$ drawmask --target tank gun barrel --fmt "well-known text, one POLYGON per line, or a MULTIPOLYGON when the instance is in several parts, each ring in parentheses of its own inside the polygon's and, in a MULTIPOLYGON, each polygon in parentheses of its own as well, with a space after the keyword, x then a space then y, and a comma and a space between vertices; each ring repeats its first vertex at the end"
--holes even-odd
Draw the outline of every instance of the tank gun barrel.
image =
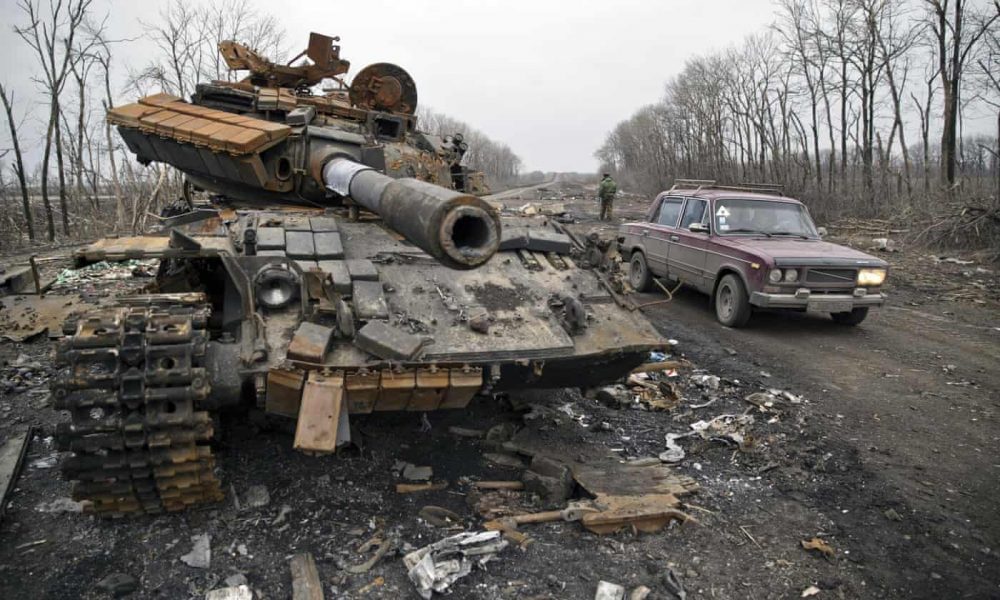
POLYGON ((501 235, 500 221, 496 210, 480 198, 412 178, 394 179, 347 158, 337 157, 325 164, 322 172, 325 186, 341 196, 348 196, 359 205, 381 216, 386 225, 447 266, 457 269, 469 269, 477 267, 489 260, 498 249, 501 235))

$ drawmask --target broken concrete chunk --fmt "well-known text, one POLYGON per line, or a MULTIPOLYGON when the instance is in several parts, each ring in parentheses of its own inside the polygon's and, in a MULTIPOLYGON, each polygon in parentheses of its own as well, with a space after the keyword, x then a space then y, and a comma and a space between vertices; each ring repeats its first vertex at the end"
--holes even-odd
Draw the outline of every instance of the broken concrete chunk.
POLYGON ((392 360, 409 360, 414 358, 419 354, 425 343, 424 339, 394 327, 382 321, 369 321, 369 322, 356 333, 354 342, 356 346, 377 357, 392 360))
POLYGON ((333 329, 328 327, 309 322, 302 322, 293 337, 288 349, 287 355, 289 359, 315 363, 322 363, 333 335, 333 329))
POLYGON ((191 551, 180 558, 181 561, 192 568, 197 568, 206 569, 210 567, 211 557, 211 550, 210 545, 211 537, 207 534, 199 534, 190 537, 193 543, 193 547, 191 551))
POLYGON ((621 585, 616 584, 605 581, 599 581, 594 600, 624 600, 625 590, 621 585))
POLYGON ((307 231, 287 231, 285 235, 286 243, 286 254, 292 258, 315 258, 316 252, 312 233, 307 231))
POLYGON ((313 237, 316 257, 320 259, 342 259, 344 255, 344 250, 340 233, 336 232, 314 232, 313 237))
POLYGON ((231 586, 210 591, 206 596, 206 600, 253 600, 253 594, 250 588, 245 585, 231 586))
POLYGON ((383 291, 382 285, 377 281, 355 280, 352 285, 352 298, 355 315, 360 320, 383 319, 388 318, 388 306, 383 291))
POLYGON ((403 469, 402 474, 403 478, 412 481, 425 481, 430 480, 433 475, 433 469, 429 466, 419 466, 409 463, 407 463, 403 469))
POLYGON ((379 275, 376 266, 371 260, 363 259, 346 259, 346 264, 352 280, 371 281, 378 281, 379 275))
POLYGON ((264 485, 254 485, 248 489, 244 497, 244 501, 248 507, 255 508, 259 508, 267 506, 270 502, 270 496, 267 487, 264 485))
POLYGON ((256 246, 258 250, 284 250, 286 241, 285 238, 285 230, 280 227, 260 227, 256 230, 257 236, 257 242, 256 246))

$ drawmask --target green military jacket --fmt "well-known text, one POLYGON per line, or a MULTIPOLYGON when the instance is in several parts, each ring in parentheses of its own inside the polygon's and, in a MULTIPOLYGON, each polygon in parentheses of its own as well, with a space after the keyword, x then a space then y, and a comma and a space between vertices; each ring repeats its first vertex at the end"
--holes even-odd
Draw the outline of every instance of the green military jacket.
POLYGON ((607 177, 600 182, 598 194, 599 198, 604 199, 611 199, 617 194, 617 186, 613 178, 607 177))

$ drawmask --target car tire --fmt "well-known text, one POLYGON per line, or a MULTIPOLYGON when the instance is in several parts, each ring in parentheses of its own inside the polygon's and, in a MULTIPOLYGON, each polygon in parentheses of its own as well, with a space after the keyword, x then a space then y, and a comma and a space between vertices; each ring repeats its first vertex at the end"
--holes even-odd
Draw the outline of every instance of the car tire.
POLYGON ((858 307, 849 312, 830 313, 833 321, 839 324, 849 326, 856 326, 865 320, 869 311, 869 307, 858 307))
POLYGON ((638 292, 647 292, 651 290, 652 286, 652 276, 649 270, 644 254, 640 251, 635 251, 631 257, 629 267, 629 283, 632 288, 638 292))
POLYGON ((745 325, 751 316, 752 310, 745 287, 740 278, 733 274, 727 274, 721 280, 715 291, 714 303, 717 319, 724 326, 737 328, 745 325))

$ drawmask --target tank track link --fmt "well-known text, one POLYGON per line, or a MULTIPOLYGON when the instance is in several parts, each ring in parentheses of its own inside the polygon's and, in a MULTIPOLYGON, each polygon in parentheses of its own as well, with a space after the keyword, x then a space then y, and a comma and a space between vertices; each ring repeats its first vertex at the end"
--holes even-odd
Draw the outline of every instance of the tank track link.
POLYGON ((112 517, 183 510, 195 505, 222 500, 223 494, 214 472, 215 462, 209 443, 214 431, 211 414, 195 409, 209 394, 210 386, 204 364, 208 334, 206 329, 210 308, 169 302, 101 310, 67 321, 63 331, 67 336, 57 349, 57 363, 62 367, 53 384, 54 407, 70 412, 71 422, 58 424, 55 438, 60 450, 72 452, 60 463, 64 478, 73 482, 72 498, 82 503, 85 512, 112 517))

